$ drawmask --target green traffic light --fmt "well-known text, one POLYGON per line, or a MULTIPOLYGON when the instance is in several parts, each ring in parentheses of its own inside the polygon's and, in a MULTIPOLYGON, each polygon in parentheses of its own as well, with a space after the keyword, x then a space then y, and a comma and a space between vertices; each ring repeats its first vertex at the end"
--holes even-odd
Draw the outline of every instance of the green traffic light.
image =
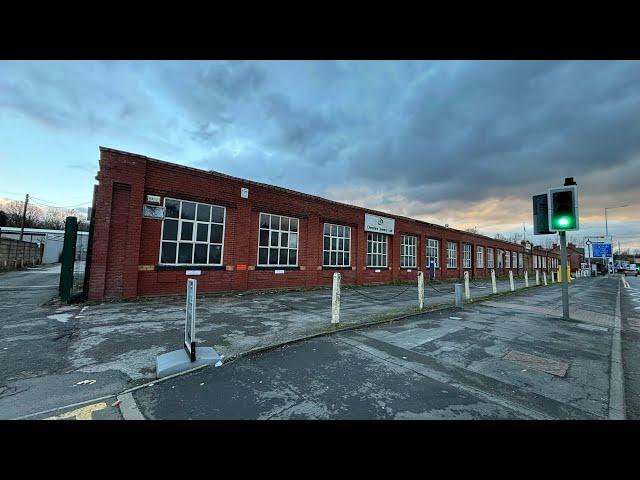
POLYGON ((567 226, 569 223, 569 219, 565 217, 560 217, 562 218, 558 219, 558 224, 561 226, 567 226))

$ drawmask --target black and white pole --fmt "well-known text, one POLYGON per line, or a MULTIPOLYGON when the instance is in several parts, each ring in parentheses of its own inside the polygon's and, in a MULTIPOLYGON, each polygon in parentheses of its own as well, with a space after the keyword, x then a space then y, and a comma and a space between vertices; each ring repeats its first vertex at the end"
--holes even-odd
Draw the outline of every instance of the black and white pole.
POLYGON ((196 313, 196 298, 197 282, 195 279, 189 278, 187 284, 186 309, 184 347, 192 363, 196 361, 195 325, 196 313))

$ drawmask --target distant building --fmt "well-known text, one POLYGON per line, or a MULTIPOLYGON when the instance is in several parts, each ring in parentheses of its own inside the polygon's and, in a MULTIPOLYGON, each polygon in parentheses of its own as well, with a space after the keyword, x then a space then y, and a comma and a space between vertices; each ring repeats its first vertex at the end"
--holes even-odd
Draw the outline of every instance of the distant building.
MULTIPOLYGON (((40 244, 44 244, 44 247, 41 264, 45 264, 56 263, 60 261, 64 240, 64 230, 56 230, 32 228, 24 228, 23 240, 40 244)), ((86 260, 87 249, 88 245, 88 232, 84 231, 77 231, 76 260, 86 260)), ((0 238, 20 239, 20 227, 0 227, 0 238)))

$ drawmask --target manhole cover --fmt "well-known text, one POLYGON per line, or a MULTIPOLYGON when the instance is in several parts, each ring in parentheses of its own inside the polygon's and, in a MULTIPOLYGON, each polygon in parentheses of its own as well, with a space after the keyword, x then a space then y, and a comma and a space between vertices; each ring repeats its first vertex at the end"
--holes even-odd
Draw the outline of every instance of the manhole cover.
POLYGON ((557 360, 546 358, 517 351, 509 351, 503 358, 514 362, 520 365, 542 371, 560 377, 564 377, 567 371, 569 364, 557 360))

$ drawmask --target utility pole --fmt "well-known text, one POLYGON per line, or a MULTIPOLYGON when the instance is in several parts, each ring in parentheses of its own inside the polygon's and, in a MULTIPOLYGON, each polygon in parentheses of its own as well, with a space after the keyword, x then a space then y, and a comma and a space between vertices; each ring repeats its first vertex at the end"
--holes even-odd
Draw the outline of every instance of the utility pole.
POLYGON ((23 211, 21 226, 20 236, 19 238, 21 242, 23 240, 24 228, 25 224, 27 207, 29 199, 29 194, 26 194, 24 206, 23 211))

